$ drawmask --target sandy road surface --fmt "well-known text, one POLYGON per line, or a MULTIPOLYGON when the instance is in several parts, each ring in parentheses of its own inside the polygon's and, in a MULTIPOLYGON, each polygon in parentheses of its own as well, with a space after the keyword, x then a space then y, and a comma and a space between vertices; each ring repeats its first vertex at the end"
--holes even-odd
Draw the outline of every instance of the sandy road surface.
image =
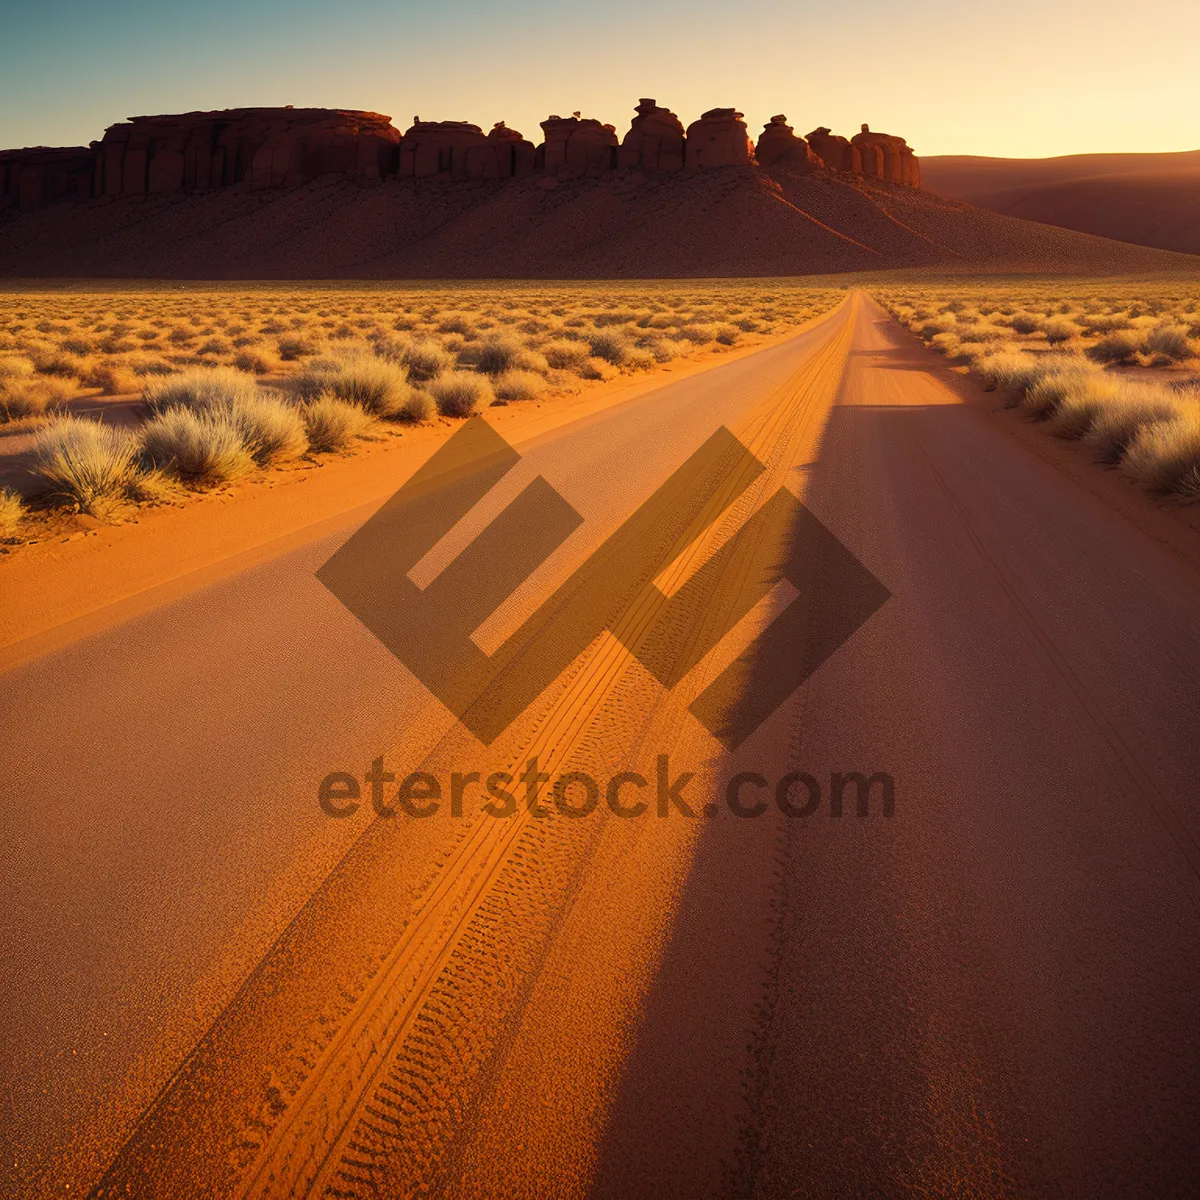
POLYGON ((1177 560, 1082 489, 1012 443, 928 372, 929 360, 861 297, 792 341, 661 389, 520 446, 524 458, 422 569, 427 579, 540 473, 584 521, 475 634, 489 653, 569 579, 612 606, 606 631, 488 748, 469 735, 312 577, 351 529, 338 529, 15 668, 5 676, 4 1070, 12 1191, 149 1195, 646 1196, 849 1194, 1181 1195, 1200 1171, 1200 850, 1200 590, 1177 560), (753 652, 753 638, 798 596, 777 569, 795 550, 793 529, 764 522, 695 587, 682 586, 783 486, 798 496, 889 590, 892 597, 755 732, 730 753, 688 712, 689 703, 736 661, 751 697, 780 667, 753 652), (654 776, 663 753, 696 816, 638 817, 480 816, 476 789, 459 817, 330 820, 316 806, 316 782, 331 770, 362 774, 377 755, 397 774, 541 770, 654 776), (619 595, 580 566, 723 423, 764 467, 702 488, 683 526, 648 533, 644 574, 619 595), (775 779, 799 770, 826 784, 812 816, 737 818, 724 807, 724 783, 738 771, 775 779), (827 785, 833 771, 885 772, 896 780, 895 814, 831 817, 827 785), (695 665, 666 691, 630 651, 658 661, 695 665), (748 608, 710 654, 699 651, 748 608))

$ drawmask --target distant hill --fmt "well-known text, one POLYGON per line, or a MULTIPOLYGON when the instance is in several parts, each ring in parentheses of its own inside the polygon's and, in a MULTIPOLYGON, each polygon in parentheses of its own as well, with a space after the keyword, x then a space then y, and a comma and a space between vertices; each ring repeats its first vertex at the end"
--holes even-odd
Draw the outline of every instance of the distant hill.
POLYGON ((242 185, 204 192, 69 201, 0 218, 0 274, 9 277, 85 276, 211 279, 425 278, 635 278, 793 275, 934 266, 957 270, 1105 273, 1196 270, 1200 261, 1003 216, 912 188, 826 171, 726 167, 668 176, 625 171, 552 184, 537 179, 492 181, 395 180, 371 184, 331 177, 288 188, 255 189, 242 185))
POLYGON ((925 188, 1000 213, 1142 245, 1200 255, 1200 154, 1199 150, 1171 153, 1088 154, 1042 159, 1009 159, 962 156, 923 157, 920 164, 925 188))

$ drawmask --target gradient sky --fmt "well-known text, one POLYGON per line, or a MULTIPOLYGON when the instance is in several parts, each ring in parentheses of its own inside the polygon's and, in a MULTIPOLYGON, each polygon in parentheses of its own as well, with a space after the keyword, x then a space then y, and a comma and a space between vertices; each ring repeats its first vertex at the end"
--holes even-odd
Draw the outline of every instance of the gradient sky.
POLYGON ((214 0, 186 5, 145 0, 0 0, 0 146, 85 144, 128 115, 259 105, 348 107, 384 112, 403 130, 412 118, 470 120, 486 128, 500 118, 538 142, 538 120, 577 109, 626 130, 638 96, 653 96, 688 122, 710 107, 736 106, 745 112, 753 136, 773 113, 784 112, 801 133, 821 124, 850 135, 862 122, 906 137, 919 154, 966 153, 1023 157, 1098 151, 1200 149, 1199 0, 990 0, 846 0, 638 1, 456 0, 214 0))

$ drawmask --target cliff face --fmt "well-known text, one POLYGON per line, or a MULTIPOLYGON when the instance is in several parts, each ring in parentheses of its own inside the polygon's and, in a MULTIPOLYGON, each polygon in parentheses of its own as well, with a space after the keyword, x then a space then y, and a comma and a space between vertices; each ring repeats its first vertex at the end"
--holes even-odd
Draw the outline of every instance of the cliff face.
POLYGON ((24 210, 60 200, 171 194, 243 185, 254 189, 296 186, 327 176, 374 182, 396 177, 494 180, 519 179, 538 172, 550 183, 598 177, 618 168, 654 173, 690 172, 716 167, 779 166, 853 173, 894 184, 920 186, 916 157, 901 137, 872 133, 865 124, 851 142, 821 127, 805 138, 796 136, 783 115, 771 119, 755 147, 748 138, 742 114, 732 108, 711 108, 685 130, 677 115, 650 99, 642 99, 623 141, 612 126, 591 118, 552 116, 541 123, 543 142, 538 147, 500 121, 486 136, 478 126, 462 121, 415 121, 402 136, 385 115, 351 110, 262 108, 137 117, 113 126, 91 147, 26 149, 0 152, 0 208, 24 210))

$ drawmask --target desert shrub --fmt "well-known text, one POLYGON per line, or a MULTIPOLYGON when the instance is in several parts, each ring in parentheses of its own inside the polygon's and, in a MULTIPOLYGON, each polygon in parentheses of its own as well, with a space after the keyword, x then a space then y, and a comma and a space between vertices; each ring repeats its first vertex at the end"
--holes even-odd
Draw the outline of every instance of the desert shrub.
POLYGON ((1150 490, 1192 498, 1200 496, 1200 403, 1194 402, 1172 418, 1141 427, 1122 460, 1122 470, 1150 490))
POLYGON ((991 386, 1001 390, 1023 392, 1039 378, 1042 370, 1037 358, 1023 351, 1009 349, 990 354, 973 363, 973 370, 991 386))
POLYGON ((414 389, 409 382, 407 370, 395 363, 370 355, 362 354, 336 360, 336 369, 324 373, 323 385, 318 392, 327 391, 342 400, 357 404, 367 412, 383 419, 412 419, 414 389))
POLYGON ((741 338, 742 330, 735 325, 731 324, 718 324, 715 339, 718 343, 729 346, 734 345, 741 338))
POLYGON ((601 359, 615 366, 623 365, 631 349, 629 338, 622 332, 612 329, 607 329, 593 334, 588 341, 592 357, 601 359))
POLYGON ((470 314, 461 312, 451 312, 442 315, 436 327, 438 332, 447 333, 456 333, 470 337, 475 335, 477 328, 475 320, 470 314))
POLYGON ((1071 387, 1067 388, 1051 418, 1054 432, 1060 436, 1071 438, 1079 438, 1085 435, 1101 412, 1118 402, 1119 381, 1099 373, 1078 378, 1071 387))
POLYGON ((577 371, 583 367, 591 356, 589 345, 585 342, 568 339, 559 339, 549 343, 542 348, 545 357, 551 367, 557 369, 577 371))
POLYGON ((48 482, 56 494, 68 498, 80 511, 102 517, 127 498, 139 474, 137 440, 129 431, 105 425, 99 421, 65 416, 39 432, 33 444, 34 470, 48 482))
POLYGON ((23 503, 19 495, 5 487, 0 487, 0 537, 11 537, 16 534, 24 513, 23 503))
POLYGON ((492 375, 498 375, 520 367, 524 351, 523 345, 512 336, 488 337, 473 353, 475 364, 479 370, 492 375))
POLYGON ((1148 354, 1157 355, 1173 361, 1182 361, 1195 356, 1197 348, 1188 338, 1189 329, 1185 326, 1160 326, 1150 331, 1145 338, 1144 349, 1148 354))
POLYGON ((35 372, 35 367, 33 363, 28 357, 21 355, 2 355, 0 359, 0 388, 8 381, 30 378, 35 372))
POLYGON ((255 350, 243 349, 233 358, 233 365, 238 371, 257 375, 270 373, 275 369, 277 364, 263 352, 255 350))
POLYGON ((319 352, 320 347, 315 339, 301 334, 289 334, 280 338, 278 342, 278 350, 281 359, 285 361, 294 361, 303 357, 311 356, 319 352))
POLYGON ((1018 313, 1008 320, 1009 327, 1019 334, 1028 335, 1037 332, 1040 328, 1042 318, 1030 313, 1018 313))
POLYGON ((213 409, 223 414, 241 435, 244 444, 256 463, 263 465, 298 457, 306 451, 308 446, 304 420, 299 408, 276 395, 261 395, 251 398, 244 398, 231 405, 213 409))
POLYGON ((1044 374, 1029 387, 1022 402, 1024 407, 1037 419, 1048 419, 1053 416, 1069 394, 1086 386, 1086 381, 1095 374, 1084 361, 1065 364, 1044 374))
POLYGON ((306 433, 312 450, 319 452, 343 452, 354 439, 360 436, 371 426, 371 416, 360 406, 327 393, 319 396, 305 406, 302 411, 306 433))
POLYGON ((1117 463, 1145 426, 1169 420, 1180 411, 1180 402, 1178 397, 1159 385, 1132 381, 1122 381, 1111 401, 1100 410, 1084 435, 1085 442, 1094 449, 1102 462, 1117 463))
POLYGON ((1117 364, 1132 361, 1140 348, 1139 338, 1127 331, 1118 331, 1108 335, 1087 348, 1084 353, 1093 361, 1104 364, 1117 364))
POLYGON ((496 398, 507 401, 531 399, 542 393, 546 385, 544 378, 536 372, 521 370, 510 370, 496 376, 492 385, 496 398))
POLYGON ((690 323, 680 327, 677 337, 696 344, 704 344, 715 340, 719 328, 716 324, 704 323, 690 323))
POLYGON ((609 380, 617 377, 619 373, 618 369, 602 358, 594 357, 588 359, 578 371, 580 378, 591 380, 609 380))
POLYGON ((221 409, 174 407, 163 409, 142 427, 140 439, 144 456, 154 466, 197 485, 212 485, 242 477, 253 470, 254 458, 244 439, 243 434, 221 409))
POLYGON ((1058 345, 1066 342, 1078 336, 1081 332, 1079 326, 1073 321, 1063 316, 1047 318, 1041 322, 1040 327, 1047 341, 1052 345, 1058 345))
POLYGON ((90 368, 85 380, 89 386, 98 388, 106 395, 113 395, 135 393, 142 387, 142 379, 129 367, 119 363, 100 362, 90 368))
POLYGON ((176 406, 201 408, 217 405, 231 405, 243 400, 252 400, 259 395, 256 382, 250 375, 232 368, 218 367, 214 368, 199 368, 173 375, 151 379, 146 383, 143 396, 145 403, 157 413, 176 406))
POLYGON ((665 363, 671 361, 679 355, 683 348, 675 339, 667 337, 657 337, 646 340, 643 349, 652 356, 656 363, 665 363))
POLYGON ((625 370, 650 370, 657 364, 658 360, 652 352, 640 347, 632 347, 628 353, 624 365, 625 370))
POLYGON ((483 375, 465 371, 451 371, 432 381, 429 387, 441 415, 451 417, 466 417, 490 403, 494 397, 491 385, 483 375))
POLYGON ((455 360, 452 354, 436 342, 425 340, 412 342, 404 354, 403 361, 408 370, 409 378, 416 382, 428 382, 453 369, 455 360))
POLYGON ((77 380, 34 376, 0 380, 0 416, 5 420, 14 420, 29 417, 38 417, 54 411, 79 395, 80 388, 77 380))

